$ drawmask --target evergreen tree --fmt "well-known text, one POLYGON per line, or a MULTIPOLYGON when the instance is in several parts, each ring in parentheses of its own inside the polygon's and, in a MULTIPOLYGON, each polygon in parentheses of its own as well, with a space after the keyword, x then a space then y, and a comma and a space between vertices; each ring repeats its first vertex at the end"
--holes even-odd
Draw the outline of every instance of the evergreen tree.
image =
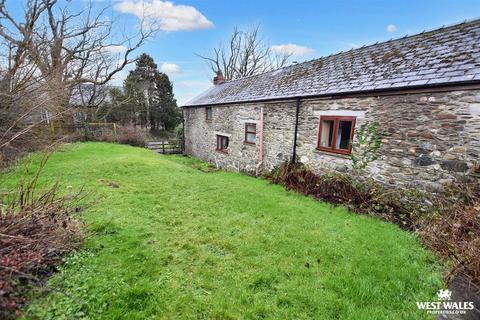
POLYGON ((122 122, 128 120, 135 124, 148 127, 152 130, 163 130, 172 131, 177 124, 181 122, 181 114, 177 106, 173 93, 173 86, 167 75, 157 70, 157 66, 152 58, 144 52, 137 60, 135 69, 131 71, 124 82, 123 96, 117 94, 117 98, 122 101, 117 103, 121 103, 119 109, 122 116, 117 116, 122 122))

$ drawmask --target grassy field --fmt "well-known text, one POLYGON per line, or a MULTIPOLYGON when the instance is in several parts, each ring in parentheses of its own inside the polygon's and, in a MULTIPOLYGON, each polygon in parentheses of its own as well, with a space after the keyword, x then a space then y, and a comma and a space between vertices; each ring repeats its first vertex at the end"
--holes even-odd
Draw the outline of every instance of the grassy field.
MULTIPOLYGON (((266 181, 234 173, 201 171, 203 165, 191 159, 177 156, 162 156, 144 149, 101 143, 86 143, 70 146, 54 154, 45 168, 44 181, 53 181, 59 177, 63 187, 77 190, 82 186, 95 191, 99 201, 81 215, 93 235, 88 238, 84 250, 68 258, 60 271, 50 280, 50 284, 69 292, 75 300, 59 293, 36 294, 26 310, 26 319, 423 319, 427 314, 417 310, 415 301, 431 301, 442 284, 439 265, 432 254, 423 249, 415 237, 391 224, 351 213, 285 190, 266 181), (109 182, 119 185, 114 189, 109 182)), ((1 185, 5 187, 14 184, 19 172, 14 170, 3 175, 1 185)))

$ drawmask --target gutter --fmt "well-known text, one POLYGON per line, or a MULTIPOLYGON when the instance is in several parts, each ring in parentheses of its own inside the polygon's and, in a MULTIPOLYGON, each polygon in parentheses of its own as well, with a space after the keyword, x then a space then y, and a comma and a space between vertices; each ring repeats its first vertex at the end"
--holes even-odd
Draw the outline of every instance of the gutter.
MULTIPOLYGON (((362 90, 342 92, 305 95, 300 97, 303 99, 325 98, 350 97, 368 96, 377 95, 398 95, 415 93, 410 91, 420 91, 416 93, 421 93, 444 91, 450 91, 454 88, 458 88, 458 90, 471 90, 480 89, 480 80, 473 80, 469 81, 462 81, 447 83, 418 85, 414 86, 408 86, 393 88, 389 88, 366 90, 362 90)), ((181 108, 190 108, 212 106, 231 105, 233 104, 270 102, 296 100, 299 96, 287 96, 285 97, 278 97, 250 100, 243 100, 224 102, 187 105, 181 106, 181 108)))
POLYGON ((182 107, 182 143, 181 150, 182 148, 182 154, 185 154, 185 122, 185 111, 182 107))
POLYGON ((258 160, 259 160, 256 166, 256 174, 257 178, 260 175, 261 171, 261 167, 263 164, 264 152, 263 148, 264 132, 264 109, 262 106, 260 109, 260 113, 259 134, 259 151, 258 160))
POLYGON ((300 101, 300 97, 297 97, 296 100, 295 122, 294 132, 293 147, 291 162, 292 161, 294 164, 296 161, 296 151, 297 143, 298 123, 299 117, 300 101))

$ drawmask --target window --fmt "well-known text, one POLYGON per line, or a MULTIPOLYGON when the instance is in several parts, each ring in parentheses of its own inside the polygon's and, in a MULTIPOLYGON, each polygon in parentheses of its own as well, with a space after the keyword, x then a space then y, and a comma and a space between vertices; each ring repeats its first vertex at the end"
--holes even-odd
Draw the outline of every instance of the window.
POLYGON ((216 150, 219 151, 223 152, 227 152, 228 147, 229 143, 229 137, 224 136, 220 135, 217 135, 217 146, 216 150))
POLYGON ((326 116, 321 116, 320 121, 319 134, 317 148, 319 150, 333 152, 333 153, 350 154, 352 145, 355 122, 355 117, 326 116))
POLYGON ((211 107, 206 107, 206 120, 211 120, 213 117, 213 111, 211 107))
POLYGON ((245 141, 246 143, 255 144, 256 142, 256 124, 254 123, 246 123, 245 126, 245 141))

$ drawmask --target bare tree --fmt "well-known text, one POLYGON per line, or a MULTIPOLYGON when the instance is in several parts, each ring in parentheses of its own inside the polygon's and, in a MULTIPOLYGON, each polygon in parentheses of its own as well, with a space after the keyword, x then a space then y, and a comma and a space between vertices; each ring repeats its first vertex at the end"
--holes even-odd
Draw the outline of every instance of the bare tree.
POLYGON ((95 11, 92 5, 88 3, 83 9, 71 12, 68 1, 63 5, 59 4, 58 0, 28 0, 24 14, 23 21, 17 21, 8 10, 4 0, 0 4, 0 34, 16 51, 14 55, 14 68, 9 72, 14 72, 16 67, 27 59, 29 63, 35 65, 43 78, 55 92, 63 92, 62 98, 67 99, 72 88, 80 83, 103 84, 110 80, 130 62, 129 55, 143 43, 152 34, 154 30, 144 30, 145 23, 141 23, 138 33, 127 37, 117 42, 111 42, 112 21, 105 14, 105 9, 95 11), (109 48, 123 46, 125 50, 119 63, 112 66, 111 56, 108 52, 109 48))
POLYGON ((235 27, 232 34, 226 43, 222 43, 217 47, 213 49, 210 55, 197 55, 206 61, 210 69, 215 73, 219 71, 223 74, 226 79, 235 79, 265 72, 282 67, 286 65, 291 54, 280 54, 272 52, 268 44, 261 35, 260 26, 258 25, 244 31, 235 27))
POLYGON ((9 126, 0 122, 0 148, 33 126, 45 120, 44 118, 31 120, 33 113, 42 108, 48 108, 50 112, 49 118, 60 117, 68 113, 70 100, 73 90, 87 84, 94 87, 93 93, 98 92, 95 87, 104 85, 129 64, 134 61, 131 57, 132 52, 154 35, 155 31, 142 21, 136 31, 119 35, 115 33, 114 22, 106 13, 107 8, 100 9, 86 2, 82 9, 72 9, 70 1, 46 0, 26 0, 25 9, 21 19, 10 11, 5 0, 0 0, 0 112, 10 115, 11 122, 9 126), (30 119, 27 125, 13 135, 9 134, 21 122, 26 119, 30 119), (112 48, 122 48, 122 50, 112 50, 112 48))

